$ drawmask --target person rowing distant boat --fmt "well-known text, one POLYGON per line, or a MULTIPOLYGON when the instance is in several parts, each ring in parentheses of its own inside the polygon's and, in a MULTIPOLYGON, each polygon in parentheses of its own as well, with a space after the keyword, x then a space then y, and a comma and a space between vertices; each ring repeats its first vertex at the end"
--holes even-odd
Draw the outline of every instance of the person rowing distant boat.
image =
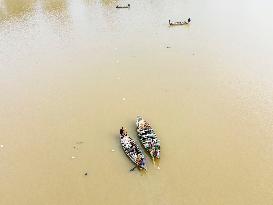
POLYGON ((126 5, 128 6, 120 6, 118 5, 115 7, 119 9, 124 8, 130 8, 130 4, 126 5))
POLYGON ((169 24, 170 26, 181 25, 185 25, 190 23, 191 22, 191 18, 187 18, 189 19, 187 21, 179 22, 171 22, 171 20, 169 20, 169 24))

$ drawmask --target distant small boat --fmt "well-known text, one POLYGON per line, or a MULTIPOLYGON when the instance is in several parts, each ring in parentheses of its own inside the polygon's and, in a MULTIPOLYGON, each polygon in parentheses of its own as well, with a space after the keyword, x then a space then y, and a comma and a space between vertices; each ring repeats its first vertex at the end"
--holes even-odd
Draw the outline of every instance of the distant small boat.
POLYGON ((191 21, 191 20, 189 17, 187 21, 179 22, 171 22, 169 19, 169 25, 172 26, 185 25, 189 24, 191 21))
POLYGON ((137 117, 136 123, 137 127, 137 133, 140 141, 151 156, 154 162, 155 159, 160 159, 160 141, 157 136, 153 129, 148 122, 143 119, 142 117, 138 116, 137 117))
POLYGON ((132 138, 129 137, 125 129, 122 127, 120 130, 120 139, 121 145, 125 153, 137 167, 141 170, 147 170, 146 164, 145 163, 145 159, 144 155, 139 147, 132 138))
POLYGON ((126 5, 128 6, 122 6, 118 5, 115 7, 119 9, 126 8, 130 8, 130 4, 126 5))

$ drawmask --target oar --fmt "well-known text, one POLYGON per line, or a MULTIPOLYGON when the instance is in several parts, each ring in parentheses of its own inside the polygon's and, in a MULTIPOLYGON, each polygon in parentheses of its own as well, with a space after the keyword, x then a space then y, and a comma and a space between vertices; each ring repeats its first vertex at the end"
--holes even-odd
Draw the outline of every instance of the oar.
POLYGON ((137 169, 137 165, 131 169, 130 170, 130 171, 134 171, 135 169, 136 167, 137 169))

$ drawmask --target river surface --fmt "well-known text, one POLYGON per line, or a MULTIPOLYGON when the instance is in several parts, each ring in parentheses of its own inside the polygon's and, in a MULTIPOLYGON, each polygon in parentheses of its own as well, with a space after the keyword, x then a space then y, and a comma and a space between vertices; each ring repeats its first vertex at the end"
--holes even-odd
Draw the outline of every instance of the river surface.
POLYGON ((121 1, 98 0, 0 0, 0 205, 90 205, 140 205, 273 205, 273 47, 273 3, 267 0, 231 1, 217 0, 156 0, 121 1), (151 159, 147 157, 148 169, 147 175, 138 171, 128 172, 133 166, 121 148, 119 140, 119 127, 126 126, 130 136, 136 139, 135 122, 137 115, 141 115, 150 122, 161 141, 161 151, 160 170, 153 166, 151 159), (186 26, 168 27, 168 20, 180 21, 192 18, 191 24, 186 26), (115 9, 116 4, 125 5, 131 3, 131 9, 115 9))

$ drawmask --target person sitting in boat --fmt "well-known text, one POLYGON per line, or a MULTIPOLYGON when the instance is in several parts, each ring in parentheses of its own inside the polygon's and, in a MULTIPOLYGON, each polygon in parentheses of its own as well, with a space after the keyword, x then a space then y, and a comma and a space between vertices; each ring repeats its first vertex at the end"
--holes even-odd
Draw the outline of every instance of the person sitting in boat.
POLYGON ((145 162, 144 158, 141 158, 140 165, 142 168, 145 167, 145 162))
POLYGON ((131 154, 136 153, 136 146, 134 145, 132 145, 130 149, 130 153, 133 153, 131 154))
POLYGON ((136 162, 139 166, 143 166, 144 165, 144 161, 141 156, 142 155, 138 154, 136 160, 136 162))
POLYGON ((189 17, 188 20, 183 22, 183 24, 188 24, 192 21, 191 20, 189 17))
POLYGON ((130 150, 131 153, 136 153, 137 155, 142 153, 141 152, 138 148, 137 150, 137 145, 132 142, 133 144, 133 145, 130 150))
POLYGON ((123 136, 127 136, 127 132, 126 128, 123 128, 123 126, 120 130, 120 135, 123 136))
POLYGON ((171 22, 169 19, 169 25, 182 25, 189 24, 191 22, 191 18, 187 18, 189 19, 187 21, 179 22, 171 22))
POLYGON ((146 128, 150 128, 150 124, 149 123, 145 121, 144 125, 146 128))
POLYGON ((120 130, 120 135, 123 136, 123 130, 124 132, 123 128, 123 126, 120 130))
POLYGON ((153 149, 152 147, 150 150, 151 157, 152 155, 154 158, 155 151, 154 147, 153 149))

